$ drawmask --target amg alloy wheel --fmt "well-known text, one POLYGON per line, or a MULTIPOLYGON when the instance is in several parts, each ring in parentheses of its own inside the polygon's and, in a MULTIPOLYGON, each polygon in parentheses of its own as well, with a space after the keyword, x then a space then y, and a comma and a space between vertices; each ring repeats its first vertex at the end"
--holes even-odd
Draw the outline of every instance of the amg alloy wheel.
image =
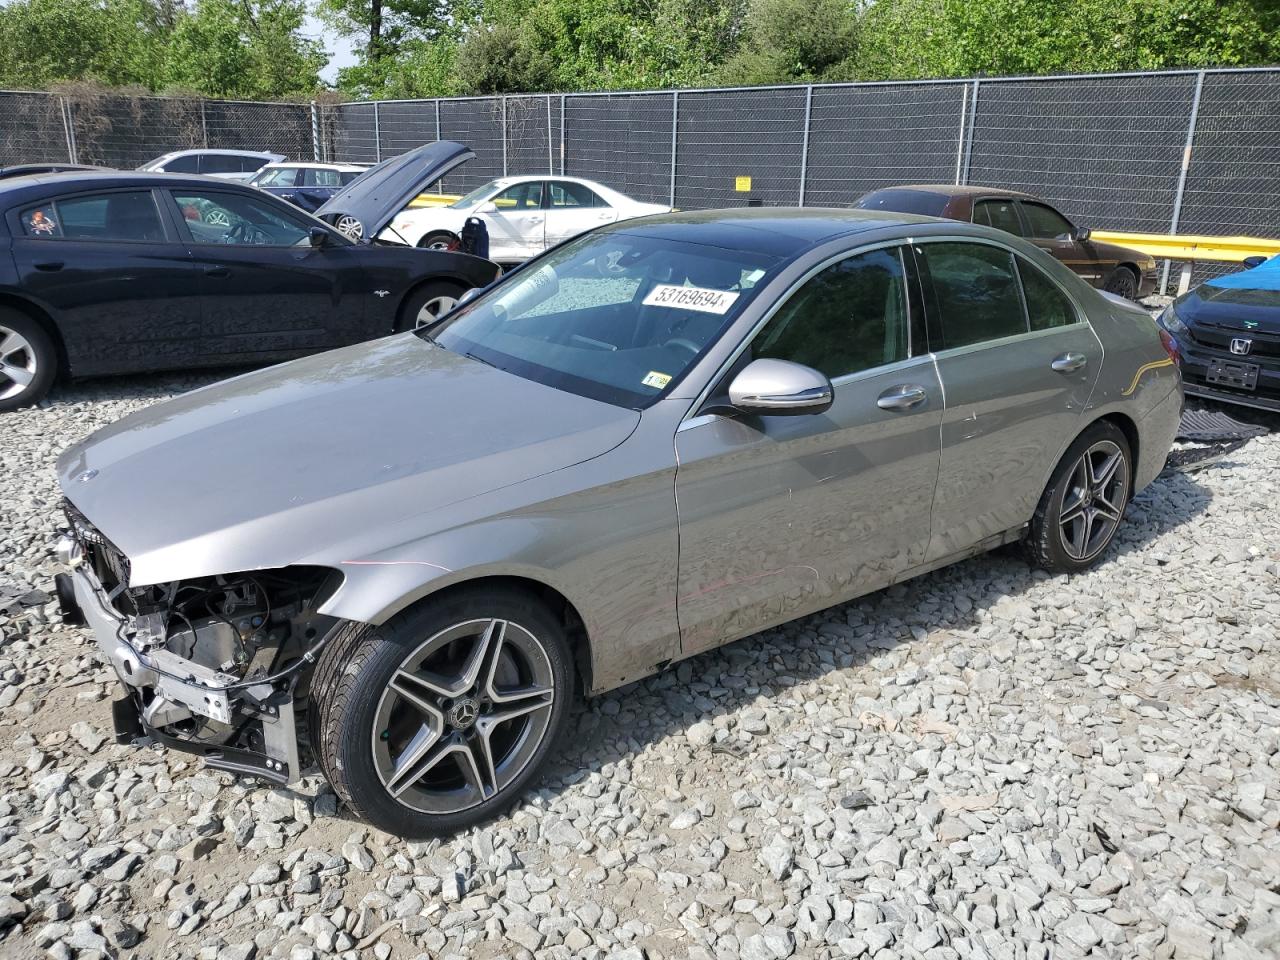
POLYGON ((1031 560, 1038 565, 1059 572, 1074 572, 1087 568, 1102 555, 1115 537, 1130 495, 1132 474, 1131 449, 1123 432, 1111 422, 1101 421, 1090 426, 1071 446, 1055 471, 1032 520, 1026 544, 1031 560))
POLYGON ((358 814, 383 829, 410 838, 451 832, 490 817, 515 800, 554 744, 567 717, 573 667, 563 629, 545 607, 524 593, 466 591, 413 608, 379 628, 357 626, 326 650, 316 668, 313 684, 313 738, 321 765, 340 797, 358 814))
POLYGON ((1099 440, 1086 450, 1072 469, 1068 486, 1064 490, 1058 520, 1063 549, 1075 561, 1088 562, 1098 555, 1111 540, 1121 519, 1128 492, 1128 467, 1125 452, 1112 440, 1099 440))
POLYGON ((13 410, 34 403, 44 396, 53 382, 57 368, 57 352, 49 336, 37 322, 24 314, 0 307, 0 411, 13 410))

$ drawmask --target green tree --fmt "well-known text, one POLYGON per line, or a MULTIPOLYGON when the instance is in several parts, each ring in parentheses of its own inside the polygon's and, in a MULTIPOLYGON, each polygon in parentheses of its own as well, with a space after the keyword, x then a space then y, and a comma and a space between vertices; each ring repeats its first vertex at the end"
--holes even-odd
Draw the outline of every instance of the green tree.
POLYGON ((856 52, 859 34, 858 14, 846 0, 752 0, 744 38, 739 50, 716 72, 716 80, 729 85, 746 85, 831 79, 856 52))

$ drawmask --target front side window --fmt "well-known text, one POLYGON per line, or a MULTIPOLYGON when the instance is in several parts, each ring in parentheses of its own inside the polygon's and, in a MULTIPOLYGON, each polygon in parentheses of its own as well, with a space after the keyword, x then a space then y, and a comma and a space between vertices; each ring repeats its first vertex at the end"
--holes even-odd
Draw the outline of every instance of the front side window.
POLYGON ((549 185, 549 204, 552 209, 604 207, 608 206, 594 192, 584 185, 578 183, 563 181, 552 181, 549 185))
POLYGON ((975 204, 973 222, 1005 231, 1019 236, 1023 235, 1023 230, 1014 201, 1005 199, 988 199, 979 201, 975 204))
POLYGON ((1073 227, 1067 219, 1051 207, 1038 203, 1023 201, 1022 207, 1027 220, 1031 237, 1039 239, 1053 239, 1066 240, 1071 238, 1073 227))
POLYGON ((944 350, 1025 333, 1028 329, 1012 254, 1002 248, 986 244, 955 242, 921 243, 919 249, 931 279, 939 314, 944 350))
POLYGON ((908 332, 909 328, 904 269, 900 249, 891 248, 856 255, 830 266, 809 280, 773 316, 751 345, 752 359, 771 358, 787 360, 813 367, 832 379, 908 358, 909 354, 908 332))
POLYGON ((513 185, 496 195, 492 201, 500 212, 508 213, 541 209, 543 184, 541 180, 513 185))
POLYGON ((1074 306, 1065 293, 1038 268, 1020 256, 1017 261, 1030 323, 1030 329, 1035 331, 1070 325, 1078 321, 1074 306))
POLYGON ((694 364, 751 300, 777 262, 777 258, 750 252, 617 233, 583 237, 556 249, 421 334, 451 351, 472 357, 528 379, 602 401, 639 409, 652 404, 694 364))
POLYGON ((291 187, 297 184, 300 171, 295 166, 285 168, 278 168, 266 171, 254 179, 255 183, 262 186, 275 187, 291 187))
POLYGON ((75 197, 43 204, 21 212, 20 217, 24 233, 29 237, 109 241, 144 242, 160 242, 165 240, 165 233, 151 191, 128 191, 75 197))
POLYGON ((172 192, 193 243, 269 246, 291 246, 309 243, 310 224, 278 210, 257 198, 215 191, 180 190, 172 192))

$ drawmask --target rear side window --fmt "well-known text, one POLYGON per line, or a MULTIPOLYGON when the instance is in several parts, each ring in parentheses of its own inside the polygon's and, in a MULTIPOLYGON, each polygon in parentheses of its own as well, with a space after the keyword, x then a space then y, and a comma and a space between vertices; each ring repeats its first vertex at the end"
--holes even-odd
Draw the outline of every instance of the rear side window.
POLYGON ((159 242, 165 240, 164 230, 151 191, 129 191, 76 197, 45 204, 21 212, 20 219, 25 234, 31 237, 110 241, 159 242))
POLYGON ((574 208, 605 207, 609 206, 592 191, 584 185, 572 182, 554 181, 549 183, 550 205, 553 209, 560 208, 574 208))
POLYGON ((975 204, 973 222, 1005 231, 1019 236, 1023 235, 1023 229, 1014 202, 1010 200, 989 199, 979 201, 975 204))
POLYGON ((1036 267, 1020 256, 1017 261, 1019 273, 1022 283, 1031 331, 1045 330, 1068 325, 1077 322, 1077 314, 1074 306, 1062 290, 1036 267))
POLYGON ((780 309, 752 343, 752 359, 771 358, 787 360, 813 367, 832 379, 908 358, 908 314, 902 261, 899 249, 885 249, 853 256, 829 267, 806 282, 780 309))
POLYGON ((1054 209, 1043 204, 1023 201, 1022 207, 1027 220, 1031 237, 1042 239, 1070 239, 1073 227, 1068 220, 1054 209))
POLYGON ((305 185, 309 186, 326 187, 336 187, 340 185, 340 180, 338 172, 330 169, 307 169, 305 185))
POLYGON ((880 210, 939 217, 943 217, 947 205, 951 198, 946 194, 924 191, 897 189, 886 189, 872 192, 861 198, 855 205, 857 209, 880 210))
POLYGON ((931 279, 938 309, 944 349, 955 348, 1025 333, 1028 329, 1012 253, 995 246, 975 243, 940 242, 923 244, 919 248, 931 279))
POLYGON ((205 154, 200 157, 200 172, 207 174, 244 172, 240 157, 232 155, 213 153, 215 154, 205 154))

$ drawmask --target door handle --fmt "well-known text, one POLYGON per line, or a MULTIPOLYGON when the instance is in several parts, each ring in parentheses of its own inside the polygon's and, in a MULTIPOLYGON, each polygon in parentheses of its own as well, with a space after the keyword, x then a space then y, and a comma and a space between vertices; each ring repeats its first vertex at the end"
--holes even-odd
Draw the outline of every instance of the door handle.
POLYGON ((204 269, 204 275, 213 278, 226 278, 230 276, 230 271, 228 267, 210 266, 204 269))
POLYGON ((535 218, 529 218, 526 222, 530 225, 537 225, 541 224, 544 220, 540 217, 535 218))
POLYGON ((64 266, 64 261, 42 261, 33 263, 36 270, 47 272, 55 272, 61 270, 64 266))
POLYGON ((1086 366, 1088 359, 1083 353, 1069 352, 1056 357, 1051 363, 1051 369, 1056 372, 1065 373, 1071 373, 1077 371, 1086 366))
POLYGON ((879 395, 877 402, 879 408, 887 410, 909 410, 925 402, 927 398, 927 393, 924 387, 916 384, 901 384, 890 388, 879 395))

